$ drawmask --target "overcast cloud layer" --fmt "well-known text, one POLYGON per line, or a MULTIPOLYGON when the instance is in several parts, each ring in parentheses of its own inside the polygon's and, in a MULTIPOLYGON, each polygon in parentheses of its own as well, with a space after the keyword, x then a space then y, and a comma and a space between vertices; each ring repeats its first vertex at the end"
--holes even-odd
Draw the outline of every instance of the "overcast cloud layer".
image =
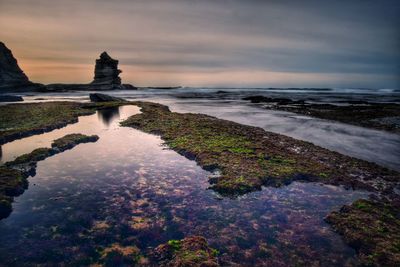
POLYGON ((12 51, 31 80, 44 83, 63 82, 89 82, 93 75, 94 61, 102 51, 107 50, 111 56, 120 60, 123 81, 139 85, 233 86, 238 87, 250 86, 313 87, 360 87, 399 88, 400 58, 400 1, 262 1, 174 0, 144 1, 121 0, 117 1, 101 0, 0 0, 0 38, 12 51))

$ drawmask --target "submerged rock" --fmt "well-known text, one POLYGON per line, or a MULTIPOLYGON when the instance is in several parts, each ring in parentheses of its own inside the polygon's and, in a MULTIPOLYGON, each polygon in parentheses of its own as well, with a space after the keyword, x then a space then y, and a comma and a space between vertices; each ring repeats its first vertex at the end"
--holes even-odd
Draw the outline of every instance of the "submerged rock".
POLYGON ((23 98, 21 96, 5 95, 0 95, 0 102, 16 102, 23 101, 23 98))
POLYGON ((17 61, 14 57, 10 49, 7 48, 4 43, 0 42, 0 91, 29 90, 37 89, 44 86, 42 85, 33 83, 29 80, 27 76, 18 65, 17 61))
POLYGON ((153 256, 158 265, 159 266, 178 267, 212 267, 219 266, 217 257, 218 251, 209 247, 207 242, 205 238, 200 236, 192 236, 179 240, 171 240, 166 243, 159 246, 154 250, 153 256))
POLYGON ((98 93, 93 93, 89 95, 91 102, 106 102, 117 101, 122 102, 120 101, 125 101, 125 100, 121 98, 115 97, 109 95, 98 93))

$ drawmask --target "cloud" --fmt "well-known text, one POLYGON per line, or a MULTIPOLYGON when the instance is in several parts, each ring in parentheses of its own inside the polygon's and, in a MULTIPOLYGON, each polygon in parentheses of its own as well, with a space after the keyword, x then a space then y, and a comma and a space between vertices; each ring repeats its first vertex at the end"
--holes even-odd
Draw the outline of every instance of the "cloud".
POLYGON ((286 86, 289 82, 285 77, 294 77, 298 74, 307 74, 297 81, 299 87, 309 84, 316 86, 389 87, 399 87, 400 55, 399 11, 400 5, 398 1, 311 1, 201 0, 188 1, 180 0, 127 1, 85 0, 54 1, 48 0, 0 0, 0 39, 10 47, 31 79, 44 82, 83 82, 92 79, 94 59, 104 50, 120 60, 124 80, 134 83, 138 82, 149 85, 184 82, 199 86, 212 84, 286 86), (260 75, 255 79, 246 79, 229 73, 284 73, 288 75, 260 75), (80 75, 74 70, 62 66, 74 66, 79 66, 80 75), (225 73, 218 77, 211 73, 225 73), (271 77, 281 77, 281 81, 271 77))

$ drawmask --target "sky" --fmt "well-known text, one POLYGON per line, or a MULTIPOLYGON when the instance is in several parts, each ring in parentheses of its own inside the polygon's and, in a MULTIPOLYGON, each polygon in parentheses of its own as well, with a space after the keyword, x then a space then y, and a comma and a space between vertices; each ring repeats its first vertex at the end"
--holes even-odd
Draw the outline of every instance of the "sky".
POLYGON ((171 86, 175 85, 207 87, 309 87, 400 88, 400 1, 340 0, 334 1, 234 0, 29 0, 0 0, 0 39, 12 51, 20 66, 32 81, 46 83, 86 83, 93 79, 95 60, 103 50, 120 61, 119 68, 123 70, 121 77, 124 83, 130 83, 139 86, 171 86))

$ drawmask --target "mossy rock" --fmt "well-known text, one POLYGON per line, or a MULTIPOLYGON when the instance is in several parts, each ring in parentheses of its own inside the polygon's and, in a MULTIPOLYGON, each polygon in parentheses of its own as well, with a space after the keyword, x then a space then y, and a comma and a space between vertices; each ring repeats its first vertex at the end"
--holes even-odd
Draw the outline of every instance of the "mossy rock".
POLYGON ((153 254, 153 258, 157 265, 157 266, 180 267, 214 267, 219 266, 218 259, 217 260, 218 251, 214 249, 209 247, 205 238, 200 236, 190 236, 192 237, 187 237, 181 240, 170 240, 165 244, 160 245, 154 250, 153 254))
POLYGON ((61 138, 54 140, 52 144, 51 143, 52 148, 62 151, 73 148, 75 146, 82 143, 95 142, 100 138, 96 135, 93 135, 89 136, 81 134, 70 134, 61 138))
POLYGON ((351 246, 356 249, 362 263, 367 266, 400 266, 400 204, 399 200, 390 201, 379 199, 369 199, 371 200, 360 199, 349 205, 344 206, 339 211, 330 213, 325 220, 331 224, 336 231, 344 236, 345 241, 351 246))
POLYGON ((168 107, 159 104, 144 102, 131 102, 141 107, 142 113, 130 117, 120 124, 124 126, 136 128, 145 132, 159 135, 170 148, 190 159, 195 161, 206 170, 219 170, 221 176, 210 179, 212 189, 225 196, 235 196, 262 189, 262 185, 271 186, 279 186, 286 185, 294 181, 304 181, 319 182, 337 185, 343 185, 350 188, 384 192, 391 192, 400 180, 400 174, 374 164, 339 154, 303 141, 298 140, 275 133, 268 132, 260 128, 248 126, 202 114, 181 113, 171 112, 168 107), (375 181, 378 176, 380 180, 379 186, 375 181))
POLYGON ((9 168, 4 166, 0 166, 0 219, 8 217, 12 210, 13 197, 17 196, 23 193, 24 190, 28 187, 28 183, 26 179, 20 171, 9 168))

